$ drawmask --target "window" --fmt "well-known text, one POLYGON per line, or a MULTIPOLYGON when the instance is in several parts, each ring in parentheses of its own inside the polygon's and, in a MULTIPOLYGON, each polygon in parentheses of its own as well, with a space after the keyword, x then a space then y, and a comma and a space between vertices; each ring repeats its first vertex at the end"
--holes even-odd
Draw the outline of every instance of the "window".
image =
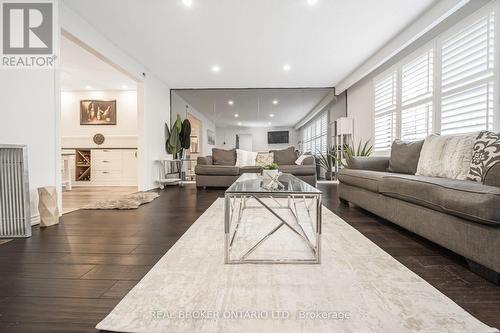
POLYGON ((302 131, 303 147, 303 152, 309 152, 313 154, 322 153, 326 153, 327 149, 328 125, 328 112, 323 112, 318 116, 307 124, 305 126, 302 131))
POLYGON ((401 102, 401 133, 400 137, 404 140, 412 141, 422 139, 429 135, 432 131, 432 121, 433 115, 432 111, 433 93, 433 50, 432 48, 422 53, 412 60, 402 65, 401 72, 402 89, 401 102))
POLYGON ((495 70, 497 54, 495 52, 495 11, 492 5, 480 10, 465 21, 419 50, 374 79, 374 149, 379 152, 388 151, 394 138, 412 141, 422 139, 434 132, 444 134, 461 134, 484 130, 493 130, 498 128, 496 113, 495 100, 498 88, 495 84, 495 70))
POLYGON ((374 105, 375 113, 375 137, 374 148, 380 151, 389 149, 395 137, 396 96, 396 91, 397 85, 396 78, 397 72, 393 71, 387 75, 380 78, 375 84, 375 101, 374 105))
POLYGON ((494 10, 489 12, 446 39, 441 43, 442 67, 441 134, 458 134, 489 129, 493 129, 494 68, 494 10))

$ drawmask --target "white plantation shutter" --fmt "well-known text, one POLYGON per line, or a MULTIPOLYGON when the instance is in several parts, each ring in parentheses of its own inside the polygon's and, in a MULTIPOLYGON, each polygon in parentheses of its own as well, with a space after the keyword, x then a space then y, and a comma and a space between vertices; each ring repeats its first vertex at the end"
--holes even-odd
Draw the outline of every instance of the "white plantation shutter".
POLYGON ((303 152, 309 152, 313 154, 324 153, 327 151, 328 113, 324 112, 305 125, 302 131, 303 135, 303 152))
POLYGON ((499 1, 495 1, 479 10, 424 47, 397 64, 374 80, 374 116, 375 120, 374 141, 374 151, 387 152, 395 138, 412 141, 422 139, 434 132, 445 134, 463 134, 486 130, 499 130, 500 118, 498 114, 498 74, 496 73, 499 54, 495 33, 495 17, 499 1))
POLYGON ((401 73, 402 77, 401 82, 402 89, 401 98, 401 139, 412 141, 423 139, 432 132, 432 126, 433 110, 432 106, 433 92, 433 49, 431 48, 402 66, 401 73))
POLYGON ((442 67, 441 134, 460 134, 483 130, 493 130, 494 94, 494 65, 495 51, 494 43, 495 39, 494 32, 494 12, 492 9, 441 43, 442 67))
POLYGON ((395 137, 396 104, 397 74, 396 70, 394 70, 375 80, 374 97, 374 116, 375 120, 374 137, 374 150, 381 151, 389 149, 395 137))

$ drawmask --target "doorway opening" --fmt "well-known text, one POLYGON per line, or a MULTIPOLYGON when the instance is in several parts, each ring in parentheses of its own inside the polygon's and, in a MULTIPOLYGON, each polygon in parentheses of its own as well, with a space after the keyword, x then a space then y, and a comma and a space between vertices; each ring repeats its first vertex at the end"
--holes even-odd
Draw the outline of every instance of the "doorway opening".
POLYGON ((138 139, 139 134, 138 121, 139 107, 138 100, 139 82, 113 64, 99 56, 98 50, 94 50, 63 30, 61 40, 61 83, 60 87, 61 105, 60 131, 61 135, 61 160, 62 210, 63 214, 79 209, 89 204, 105 200, 114 199, 136 192, 139 184, 138 139))

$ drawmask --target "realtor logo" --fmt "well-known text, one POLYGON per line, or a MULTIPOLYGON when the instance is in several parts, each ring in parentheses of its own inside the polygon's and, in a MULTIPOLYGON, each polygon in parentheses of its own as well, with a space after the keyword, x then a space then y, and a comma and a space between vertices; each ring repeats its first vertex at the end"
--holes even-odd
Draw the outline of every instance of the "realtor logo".
POLYGON ((43 68, 52 67, 56 58, 54 54, 54 7, 52 2, 23 2, 3 1, 2 6, 2 67, 27 68, 43 68))

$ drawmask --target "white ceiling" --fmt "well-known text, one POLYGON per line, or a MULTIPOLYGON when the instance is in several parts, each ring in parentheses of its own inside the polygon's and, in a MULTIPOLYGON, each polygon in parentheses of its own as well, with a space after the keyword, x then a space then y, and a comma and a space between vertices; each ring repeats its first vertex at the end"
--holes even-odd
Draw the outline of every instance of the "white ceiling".
POLYGON ((332 89, 316 88, 314 89, 246 89, 228 90, 224 89, 216 90, 176 90, 172 93, 177 94, 197 110, 209 118, 219 127, 235 126, 252 127, 264 127, 293 126, 317 105, 332 89), (279 101, 273 105, 273 100, 279 101), (227 102, 233 101, 232 106, 227 102), (233 117, 237 113, 239 117, 233 117))
POLYGON ((437 0, 319 0, 311 7, 308 0, 192 0, 191 7, 183 6, 183 0, 63 0, 114 43, 134 58, 141 62, 173 88, 258 87, 329 87, 334 86, 433 4, 437 0), (217 74, 210 69, 215 65, 221 66, 217 74), (292 67, 288 73, 283 70, 285 63, 292 67))
POLYGON ((82 90, 136 90, 138 86, 136 82, 112 66, 97 57, 67 38, 63 36, 61 40, 61 88, 63 91, 82 90))

